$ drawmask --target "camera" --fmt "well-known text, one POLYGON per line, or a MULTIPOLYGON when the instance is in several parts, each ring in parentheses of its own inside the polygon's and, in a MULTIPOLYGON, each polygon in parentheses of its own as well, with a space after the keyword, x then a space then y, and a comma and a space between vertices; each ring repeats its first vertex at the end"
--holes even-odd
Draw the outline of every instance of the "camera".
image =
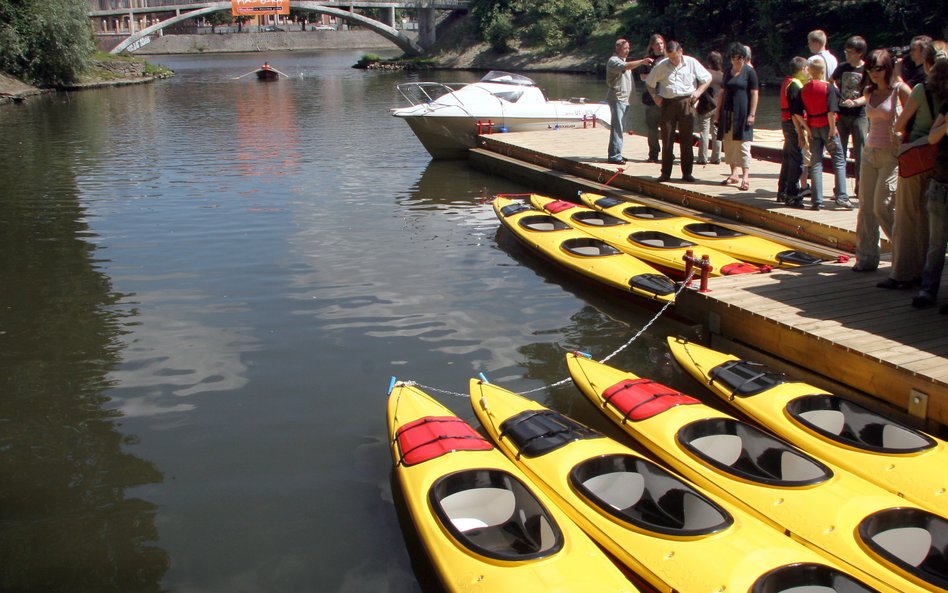
POLYGON ((896 46, 887 48, 887 50, 894 58, 898 59, 903 57, 909 53, 911 45, 906 45, 904 46, 896 46))

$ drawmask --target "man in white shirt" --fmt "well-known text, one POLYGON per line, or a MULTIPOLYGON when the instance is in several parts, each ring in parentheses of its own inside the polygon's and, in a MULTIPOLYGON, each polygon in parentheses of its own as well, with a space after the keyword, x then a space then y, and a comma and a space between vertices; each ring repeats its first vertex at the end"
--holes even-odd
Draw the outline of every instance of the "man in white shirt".
POLYGON ((823 30, 814 30, 809 33, 807 38, 808 42, 808 46, 812 54, 822 57, 826 66, 826 76, 829 79, 835 71, 838 65, 838 59, 827 49, 828 38, 826 34, 823 30))
POLYGON ((666 45, 666 58, 653 67, 645 81, 649 93, 662 110, 661 125, 661 139, 662 153, 661 174, 657 181, 662 182, 669 181, 674 161, 674 140, 677 127, 679 140, 682 176, 683 181, 696 181, 692 174, 694 158, 693 145, 694 115, 698 99, 711 83, 711 73, 695 59, 683 54, 683 49, 678 42, 671 40, 666 45), (659 94, 657 87, 661 89, 659 94))

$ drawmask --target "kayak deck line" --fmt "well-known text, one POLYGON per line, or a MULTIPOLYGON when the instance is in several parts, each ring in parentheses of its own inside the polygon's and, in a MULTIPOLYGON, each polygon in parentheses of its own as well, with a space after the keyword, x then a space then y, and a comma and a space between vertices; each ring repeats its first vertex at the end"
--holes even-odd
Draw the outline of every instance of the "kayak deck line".
MULTIPOLYGON (((769 359, 819 387, 863 399, 867 396, 921 422, 936 434, 948 426, 948 333, 943 331, 945 319, 930 309, 921 311, 911 308, 911 291, 879 290, 874 285, 886 276, 891 263, 886 253, 877 273, 852 274, 852 261, 827 262, 817 265, 774 270, 768 274, 744 274, 710 279, 710 292, 684 291, 676 298, 676 314, 703 326, 704 335, 750 349, 751 359, 769 359)), ((629 162, 620 167, 606 162, 607 129, 590 129, 481 135, 477 148, 470 150, 469 161, 473 167, 521 181, 550 196, 571 197, 580 192, 599 193, 746 230, 829 259, 852 257, 856 233, 856 210, 832 209, 814 211, 789 208, 775 200, 779 163, 755 159, 747 193, 719 184, 728 172, 726 165, 695 167, 696 182, 657 183, 659 165, 645 162, 647 149, 645 137, 627 135, 624 150, 629 162)), ((772 143, 766 130, 755 130, 755 136, 772 143)), ((948 294, 948 275, 943 276, 941 293, 948 294)), ((831 187, 831 178, 825 177, 824 188, 831 187)))

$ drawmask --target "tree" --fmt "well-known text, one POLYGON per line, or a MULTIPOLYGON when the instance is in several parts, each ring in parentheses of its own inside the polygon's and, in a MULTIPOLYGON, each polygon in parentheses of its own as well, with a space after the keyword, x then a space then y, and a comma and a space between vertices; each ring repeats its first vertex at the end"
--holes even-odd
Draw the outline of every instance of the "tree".
POLYGON ((212 34, 216 32, 216 26, 221 25, 230 25, 233 21, 233 16, 229 10, 224 10, 211 13, 205 19, 211 24, 212 30, 212 34))
POLYGON ((42 85, 53 86, 74 82, 88 65, 94 49, 91 29, 85 12, 86 2, 79 0, 0 0, 0 68, 31 83, 42 85))

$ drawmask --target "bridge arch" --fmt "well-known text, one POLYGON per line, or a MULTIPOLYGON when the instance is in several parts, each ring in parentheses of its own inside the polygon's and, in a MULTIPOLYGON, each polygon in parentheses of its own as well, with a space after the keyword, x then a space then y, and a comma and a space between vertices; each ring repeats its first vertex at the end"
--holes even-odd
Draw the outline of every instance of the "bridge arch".
MULTIPOLYGON (((290 0, 290 7, 313 11, 319 14, 327 14, 366 27, 393 42, 408 55, 416 55, 421 54, 423 50, 420 45, 402 32, 379 21, 348 11, 323 5, 314 1, 290 0)), ((208 2, 203 6, 160 22, 140 30, 118 44, 110 53, 117 54, 132 46, 130 52, 135 50, 138 41, 157 31, 173 24, 223 10, 230 10, 232 2, 228 1, 208 2)))

